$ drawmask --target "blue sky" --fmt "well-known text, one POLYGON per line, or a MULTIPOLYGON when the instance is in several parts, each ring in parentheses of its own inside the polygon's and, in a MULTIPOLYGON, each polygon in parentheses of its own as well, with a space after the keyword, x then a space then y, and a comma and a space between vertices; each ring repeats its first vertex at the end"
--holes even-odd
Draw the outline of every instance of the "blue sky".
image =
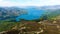
POLYGON ((60 0, 0 0, 0 6, 43 6, 56 5, 60 5, 60 0))

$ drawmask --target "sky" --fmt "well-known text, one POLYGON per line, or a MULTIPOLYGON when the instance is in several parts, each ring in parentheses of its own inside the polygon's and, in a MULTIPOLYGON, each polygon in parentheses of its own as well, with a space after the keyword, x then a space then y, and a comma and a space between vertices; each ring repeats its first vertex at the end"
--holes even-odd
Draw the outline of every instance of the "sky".
POLYGON ((0 6, 45 6, 56 5, 60 5, 60 0, 0 0, 0 6))

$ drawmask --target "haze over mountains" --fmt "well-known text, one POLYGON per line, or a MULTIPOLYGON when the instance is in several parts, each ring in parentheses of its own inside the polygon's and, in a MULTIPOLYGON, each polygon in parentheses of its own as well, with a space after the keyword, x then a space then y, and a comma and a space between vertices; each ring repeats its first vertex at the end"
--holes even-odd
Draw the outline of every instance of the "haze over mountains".
POLYGON ((49 12, 46 14, 50 13, 51 15, 53 12, 53 15, 57 15, 55 14, 60 15, 60 5, 55 5, 57 6, 44 6, 40 7, 30 6, 24 8, 16 7, 0 7, 0 20, 4 19, 2 20, 6 19, 13 18, 15 18, 21 14, 24 14, 28 12, 26 12, 27 10, 26 9, 32 10, 31 9, 44 10, 45 12, 49 12))
POLYGON ((0 7, 0 19, 4 18, 8 18, 13 17, 13 18, 17 16, 23 12, 23 9, 21 9, 17 7, 0 7))

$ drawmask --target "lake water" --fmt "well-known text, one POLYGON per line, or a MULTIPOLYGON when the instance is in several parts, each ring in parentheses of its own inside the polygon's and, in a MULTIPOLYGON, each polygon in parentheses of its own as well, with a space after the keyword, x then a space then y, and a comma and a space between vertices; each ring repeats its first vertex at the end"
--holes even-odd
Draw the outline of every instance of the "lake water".
POLYGON ((23 14, 18 16, 16 19, 16 21, 20 21, 20 19, 29 20, 35 20, 41 18, 41 16, 44 16, 42 15, 46 12, 45 11, 33 8, 27 8, 29 9, 25 9, 27 10, 27 14, 23 14))

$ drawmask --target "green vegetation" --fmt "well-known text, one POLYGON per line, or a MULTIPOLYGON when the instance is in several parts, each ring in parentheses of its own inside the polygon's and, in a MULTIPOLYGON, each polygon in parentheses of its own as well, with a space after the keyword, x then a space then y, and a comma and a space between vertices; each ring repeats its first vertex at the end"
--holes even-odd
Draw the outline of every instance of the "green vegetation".
MULTIPOLYGON (((9 19, 5 20, 0 20, 0 31, 3 31, 10 30, 14 27, 19 23, 21 22, 18 22, 12 21, 12 18, 9 19)), ((43 17, 42 15, 41 18, 37 20, 30 20, 30 22, 35 22, 33 21, 37 22, 41 20, 45 20, 43 19, 46 18, 48 19, 46 20, 52 20, 56 19, 57 16, 57 19, 59 15, 60 16, 60 10, 52 12, 50 12, 46 13, 43 17), (45 17, 45 16, 46 16, 47 17, 45 17)), ((24 21, 24 19, 21 20, 24 21)), ((13 19, 14 21, 14 18, 13 19)), ((59 18, 60 18, 60 17, 59 17, 59 18)))
POLYGON ((12 30, 10 29, 15 26, 17 23, 15 22, 4 21, 0 21, 0 31, 12 30))

